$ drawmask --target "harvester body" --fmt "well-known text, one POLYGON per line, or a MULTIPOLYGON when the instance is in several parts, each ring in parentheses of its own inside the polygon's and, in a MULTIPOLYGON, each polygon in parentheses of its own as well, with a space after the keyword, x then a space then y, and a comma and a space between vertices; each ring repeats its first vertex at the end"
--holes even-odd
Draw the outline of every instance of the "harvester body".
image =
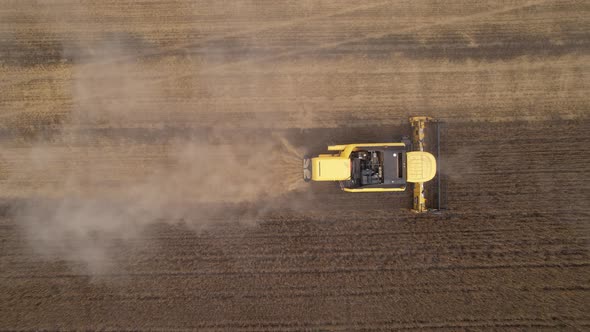
POLYGON ((403 139, 399 142, 383 143, 369 143, 334 145, 328 146, 328 150, 336 153, 330 154, 321 154, 312 158, 304 158, 303 163, 304 181, 338 181, 342 190, 349 192, 388 192, 405 191, 410 183, 414 188, 414 195, 413 210, 417 212, 424 212, 428 210, 426 206, 426 199, 424 195, 424 183, 433 179, 437 173, 437 161, 432 153, 425 151, 424 134, 425 124, 434 120, 427 117, 414 117, 409 119, 412 126, 412 140, 403 139))

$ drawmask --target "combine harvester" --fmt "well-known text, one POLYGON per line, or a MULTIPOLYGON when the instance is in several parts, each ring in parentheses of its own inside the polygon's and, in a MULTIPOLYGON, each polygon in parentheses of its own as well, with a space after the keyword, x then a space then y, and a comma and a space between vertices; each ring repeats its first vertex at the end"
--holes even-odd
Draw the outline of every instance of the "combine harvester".
POLYGON ((305 181, 339 181, 342 190, 355 193, 362 192, 401 192, 406 190, 408 182, 413 184, 413 206, 412 210, 419 213, 442 209, 440 173, 437 177, 437 161, 440 156, 440 122, 436 121, 429 117, 410 117, 412 129, 411 141, 406 136, 396 143, 371 143, 336 145, 328 146, 328 150, 339 152, 334 154, 321 154, 314 158, 303 157, 303 176, 305 181), (426 196, 429 190, 435 191, 432 195, 426 196), (435 203, 427 207, 427 200, 435 203), (433 182, 437 183, 432 190, 430 184, 433 182), (431 181, 436 177, 436 181, 431 181))

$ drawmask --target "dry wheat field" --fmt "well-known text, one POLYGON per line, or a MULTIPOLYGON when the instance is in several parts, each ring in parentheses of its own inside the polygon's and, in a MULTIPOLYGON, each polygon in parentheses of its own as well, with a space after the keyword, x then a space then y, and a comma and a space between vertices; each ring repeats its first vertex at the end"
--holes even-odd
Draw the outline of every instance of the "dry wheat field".
POLYGON ((590 322, 590 3, 583 1, 453 1, 247 0, 226 1, 188 0, 134 1, 63 0, 47 1, 22 0, 0 2, 0 330, 231 330, 235 331, 364 330, 589 330, 590 322), (441 145, 447 211, 419 216, 408 210, 412 202, 408 193, 351 194, 340 191, 336 183, 302 183, 301 155, 320 152, 329 144, 391 141, 409 132, 408 116, 429 115, 445 122, 441 145))

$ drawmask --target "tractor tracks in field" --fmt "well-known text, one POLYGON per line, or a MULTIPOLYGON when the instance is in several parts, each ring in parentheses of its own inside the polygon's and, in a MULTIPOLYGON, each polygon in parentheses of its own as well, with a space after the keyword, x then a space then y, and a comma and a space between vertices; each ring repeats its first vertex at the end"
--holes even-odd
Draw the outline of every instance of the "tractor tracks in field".
MULTIPOLYGON (((153 23, 134 14, 136 40, 105 58, 88 56, 77 63, 50 64, 41 50, 34 50, 21 66, 4 66, 0 101, 2 151, 0 192, 19 191, 21 200, 0 201, 0 329, 132 329, 214 330, 391 329, 442 330, 473 329, 589 329, 588 305, 590 260, 587 200, 588 176, 587 58, 588 44, 585 8, 575 2, 531 1, 499 5, 474 5, 457 3, 381 2, 343 8, 341 3, 331 5, 320 14, 281 20, 263 9, 260 22, 248 26, 241 16, 225 15, 225 9, 208 18, 211 31, 185 25, 193 16, 182 16, 180 24, 163 14, 163 35, 145 28, 153 23), (143 227, 139 238, 121 239, 109 234, 98 238, 107 255, 95 259, 108 268, 88 271, 85 261, 71 260, 69 255, 41 256, 27 235, 41 235, 36 228, 27 234, 17 212, 39 195, 40 189, 74 168, 84 176, 89 165, 108 195, 125 181, 150 179, 145 167, 166 165, 176 142, 200 142, 212 149, 243 143, 240 153, 256 152, 256 146, 281 136, 294 146, 321 153, 327 144, 397 140, 408 133, 407 115, 432 115, 448 122, 442 146, 450 209, 439 214, 418 215, 410 213, 411 195, 359 195, 340 192, 336 183, 314 184, 278 197, 240 204, 230 200, 212 203, 188 201, 187 213, 134 220, 143 227), (27 176, 19 165, 37 147, 47 147, 33 176, 27 176), (16 176, 12 189, 6 185, 7 174, 16 176), (42 158, 56 154, 64 157, 50 162, 42 158), (208 208, 224 213, 207 215, 208 208), (137 82, 139 89, 124 90, 137 82)), ((49 34, 26 32, 22 37, 41 47, 52 47, 49 34)), ((84 46, 102 38, 127 35, 77 31, 84 46)), ((134 28, 113 22, 117 19, 106 14, 105 29, 134 28)), ((44 249, 58 249, 71 235, 44 249)), ((60 197, 53 197, 46 204, 60 206, 60 197)), ((218 172, 212 167, 200 180, 218 172)), ((140 190, 131 201, 144 197, 140 190)), ((118 1, 106 3, 117 10, 118 1)))
MULTIPOLYGON (((309 53, 327 49, 333 49, 343 45, 350 44, 371 39, 378 39, 396 33, 406 33, 415 32, 426 29, 463 22, 473 21, 485 17, 522 9, 538 5, 548 1, 529 1, 524 4, 496 9, 473 14, 461 17, 456 17, 433 23, 409 27, 390 31, 367 34, 362 36, 319 45, 314 45, 307 47, 303 47, 267 56, 261 56, 250 59, 232 61, 218 65, 212 65, 199 70, 197 74, 192 73, 171 77, 167 77, 150 81, 149 84, 160 84, 172 81, 181 81, 185 79, 213 72, 218 72, 222 70, 229 71, 235 67, 241 67, 268 62, 280 59, 286 59, 309 53)), ((92 98, 100 97, 100 94, 94 94, 92 98)), ((356 9, 350 10, 355 11, 356 9)))

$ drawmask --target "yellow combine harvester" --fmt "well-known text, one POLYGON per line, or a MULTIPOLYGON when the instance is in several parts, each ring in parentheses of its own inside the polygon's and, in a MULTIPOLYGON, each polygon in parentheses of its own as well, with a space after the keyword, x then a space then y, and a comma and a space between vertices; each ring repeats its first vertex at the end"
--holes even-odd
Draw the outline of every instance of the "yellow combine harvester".
MULTIPOLYGON (((371 143, 336 145, 329 146, 327 150, 338 152, 333 154, 322 154, 313 158, 304 157, 303 164, 303 176, 305 181, 339 181, 342 189, 348 192, 393 192, 406 191, 408 182, 413 184, 413 210, 417 212, 423 212, 427 211, 425 192, 425 183, 433 179, 437 173, 437 162, 433 154, 426 152, 425 131, 428 123, 438 124, 431 117, 411 117, 410 122, 412 126, 412 140, 404 139, 395 143, 371 143)), ((436 126, 438 140, 438 126, 436 126)), ((440 193, 436 193, 439 198, 440 193)))

